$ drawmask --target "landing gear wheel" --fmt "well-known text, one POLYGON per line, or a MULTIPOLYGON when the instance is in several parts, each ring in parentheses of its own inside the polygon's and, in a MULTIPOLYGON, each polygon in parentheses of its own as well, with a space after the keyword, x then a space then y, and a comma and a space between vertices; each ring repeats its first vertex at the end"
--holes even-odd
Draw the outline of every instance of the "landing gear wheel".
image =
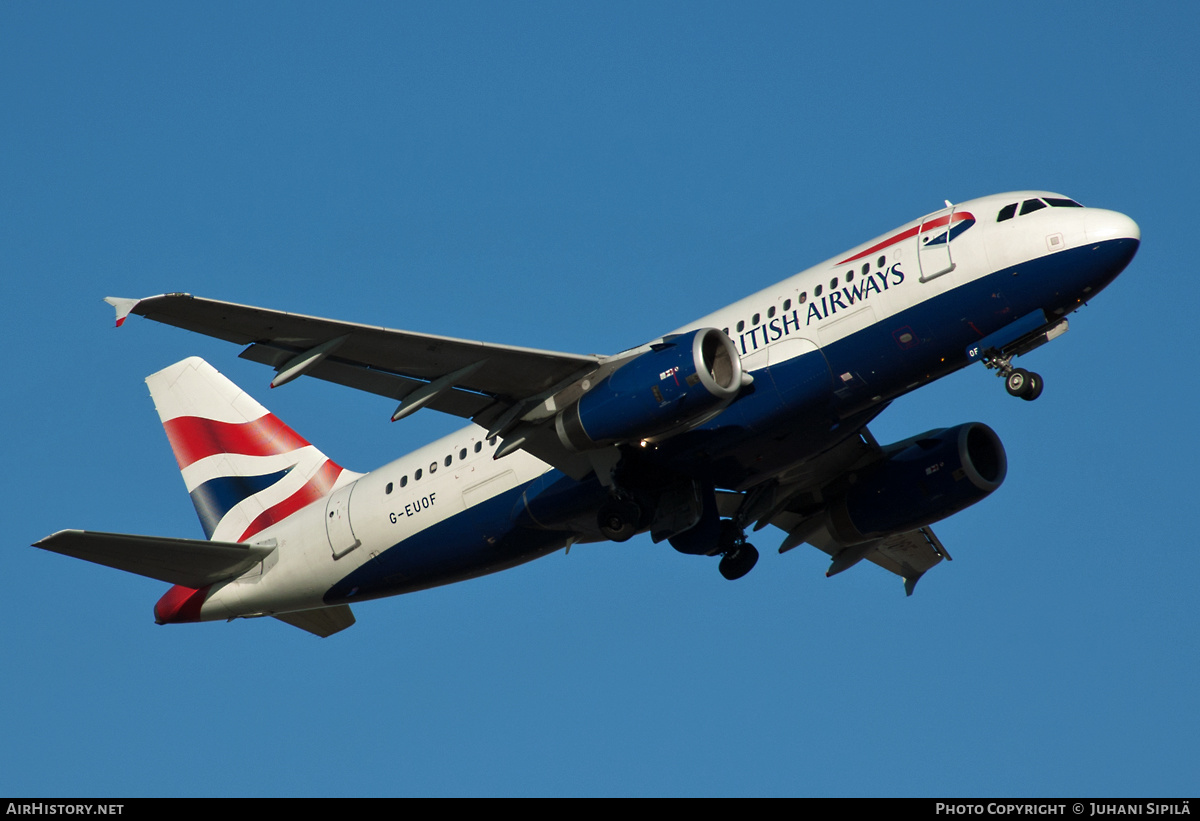
POLYGON ((735 580, 744 576, 752 570, 759 557, 759 553, 753 545, 746 543, 742 544, 724 555, 719 564, 719 570, 722 576, 728 580, 735 580))
POLYGON ((1023 368, 1018 368, 1011 371, 1006 378, 1005 383, 1007 392, 1012 396, 1017 397, 1024 397, 1031 391, 1031 374, 1023 368))
POLYGON ((1041 375, 1036 373, 1031 372, 1028 374, 1029 380, 1029 388, 1026 393, 1022 394, 1021 398, 1027 401, 1032 401, 1038 398, 1042 393, 1044 386, 1044 381, 1041 375))
POLYGON ((597 517, 597 523, 601 532, 606 538, 616 542, 623 542, 635 535, 641 516, 641 510, 637 504, 629 500, 617 499, 611 499, 601 507, 597 517))

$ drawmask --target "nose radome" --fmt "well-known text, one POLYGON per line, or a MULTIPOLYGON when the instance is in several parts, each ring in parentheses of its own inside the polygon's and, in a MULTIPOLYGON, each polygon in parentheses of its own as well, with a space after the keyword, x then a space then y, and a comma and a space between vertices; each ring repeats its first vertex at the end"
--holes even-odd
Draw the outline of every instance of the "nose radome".
POLYGON ((1127 216, 1118 212, 1100 209, 1088 209, 1086 221, 1086 229, 1088 240, 1092 242, 1116 239, 1132 239, 1140 241, 1140 229, 1136 222, 1127 216))

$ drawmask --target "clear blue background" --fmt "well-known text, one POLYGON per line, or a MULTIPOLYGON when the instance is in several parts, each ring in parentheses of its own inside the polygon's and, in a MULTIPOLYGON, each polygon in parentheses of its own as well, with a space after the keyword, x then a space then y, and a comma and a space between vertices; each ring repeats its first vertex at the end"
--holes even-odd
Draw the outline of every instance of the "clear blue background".
POLYGON ((1194 795, 1200 783, 1197 653, 1195 262, 1200 7, 1193 3, 735 4, 689 3, 5 3, 0 6, 0 263, 3 267, 7 530, 0 635, 0 793, 43 796, 512 794, 1194 795), (611 352, 644 341, 951 201, 1026 187, 1054 190, 1138 219, 1144 245, 1127 273, 1071 320, 1071 332, 1027 359, 1048 383, 1037 403, 1015 401, 978 365, 900 400, 871 427, 882 442, 973 419, 992 425, 1008 446, 1009 480, 992 498, 936 527, 952 554, 907 600, 897 579, 869 564, 827 581, 827 557, 807 547, 779 556, 780 531, 758 533, 759 568, 735 585, 720 579, 714 564, 641 539, 577 549, 481 580, 357 607, 358 625, 324 641, 272 620, 155 627, 150 611, 164 584, 32 549, 28 544, 63 527, 201 537, 142 378, 187 355, 203 355, 343 465, 366 471, 460 425, 431 411, 389 425, 390 401, 307 379, 268 394, 269 370, 237 359, 238 348, 135 318, 117 332, 103 298, 175 291, 400 328, 573 352, 611 352))

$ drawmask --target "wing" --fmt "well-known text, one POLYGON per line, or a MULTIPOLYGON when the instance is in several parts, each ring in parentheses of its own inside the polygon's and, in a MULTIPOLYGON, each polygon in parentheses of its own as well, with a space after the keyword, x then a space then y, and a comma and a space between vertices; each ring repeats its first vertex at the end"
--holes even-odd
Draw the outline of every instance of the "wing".
POLYGON ((756 522, 755 530, 771 523, 788 534, 779 549, 782 554, 806 542, 831 555, 832 561, 826 576, 836 575, 865 559, 903 578, 907 595, 911 595, 920 576, 944 559, 952 559, 929 526, 895 534, 863 543, 849 544, 838 541, 828 528, 827 502, 844 490, 855 474, 869 469, 889 456, 864 426, 856 435, 848 438, 801 466, 746 494, 724 494, 722 515, 737 516, 745 523, 756 522))
POLYGON ((591 464, 562 447, 543 425, 565 404, 583 393, 583 380, 615 369, 612 359, 595 355, 577 355, 409 332, 235 304, 175 293, 139 299, 105 298, 116 309, 118 327, 131 312, 159 322, 247 346, 240 357, 271 366, 276 372, 273 388, 303 374, 397 400, 396 420, 424 406, 471 420, 489 429, 489 436, 505 436, 523 427, 519 440, 500 446, 503 453, 519 446, 573 475, 586 473, 591 464))

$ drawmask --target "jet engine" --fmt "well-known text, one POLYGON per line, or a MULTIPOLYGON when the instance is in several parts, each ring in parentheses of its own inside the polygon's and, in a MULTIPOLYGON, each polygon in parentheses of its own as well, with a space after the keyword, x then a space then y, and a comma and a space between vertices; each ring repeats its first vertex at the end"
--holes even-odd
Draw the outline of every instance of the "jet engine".
POLYGON ((955 427, 932 431, 893 446, 893 452, 871 472, 859 475, 842 497, 828 507, 829 532, 842 544, 857 544, 891 534, 910 531, 939 521, 983 499, 1000 486, 1006 476, 1007 464, 1005 452, 997 435, 987 426, 980 423, 968 423, 955 427))
POLYGON ((562 445, 574 451, 583 451, 600 446, 640 440, 694 427, 716 416, 734 399, 743 384, 743 373, 737 350, 728 335, 716 328, 704 328, 665 339, 607 376, 556 417, 556 429, 562 445))

